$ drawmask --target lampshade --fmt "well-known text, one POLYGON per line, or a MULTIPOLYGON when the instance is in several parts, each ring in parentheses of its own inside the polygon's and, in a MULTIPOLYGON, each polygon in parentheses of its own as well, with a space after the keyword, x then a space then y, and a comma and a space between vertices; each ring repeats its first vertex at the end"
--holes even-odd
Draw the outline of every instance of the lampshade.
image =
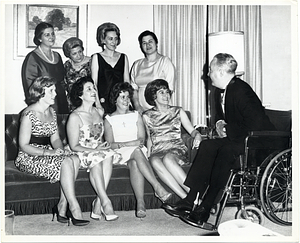
POLYGON ((210 62, 216 54, 221 53, 226 53, 230 54, 234 57, 238 64, 236 72, 236 75, 239 76, 243 75, 245 70, 244 69, 244 33, 241 31, 227 31, 223 32, 219 32, 211 33, 208 35, 209 61, 210 62))

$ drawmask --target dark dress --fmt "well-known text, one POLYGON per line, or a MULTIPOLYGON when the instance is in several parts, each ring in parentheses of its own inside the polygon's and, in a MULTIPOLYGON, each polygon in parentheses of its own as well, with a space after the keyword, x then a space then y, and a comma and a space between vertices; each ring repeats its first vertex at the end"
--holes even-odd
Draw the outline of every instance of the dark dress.
POLYGON ((125 56, 122 52, 119 59, 115 66, 113 67, 105 61, 101 54, 97 53, 98 59, 98 63, 99 67, 98 72, 98 78, 97 87, 98 91, 99 99, 105 111, 105 113, 111 113, 113 112, 109 106, 109 98, 110 92, 113 86, 117 83, 125 82, 124 81, 124 70, 125 56))
MULTIPOLYGON (((57 156, 45 156, 31 155, 25 152, 20 149, 17 157, 15 161, 15 165, 20 171, 50 180, 51 183, 54 183, 60 180, 60 173, 61 163, 65 160, 65 155, 57 156)), ((29 110, 24 113, 23 116, 28 116, 30 120, 32 125, 31 132, 31 138, 29 143, 33 146, 43 149, 52 149, 50 142, 50 138, 57 130, 57 120, 56 115, 54 110, 52 110, 53 114, 53 121, 49 123, 41 121, 36 115, 34 111, 29 110)))
POLYGON ((57 92, 56 101, 54 107, 57 113, 61 114, 65 114, 69 113, 68 102, 67 103, 66 93, 63 85, 65 73, 63 64, 60 54, 59 57, 59 62, 52 64, 45 61, 32 50, 26 57, 23 63, 22 68, 22 82, 25 96, 25 100, 27 104, 29 96, 29 87, 37 77, 44 76, 48 76, 52 77, 56 79, 56 94, 57 92))

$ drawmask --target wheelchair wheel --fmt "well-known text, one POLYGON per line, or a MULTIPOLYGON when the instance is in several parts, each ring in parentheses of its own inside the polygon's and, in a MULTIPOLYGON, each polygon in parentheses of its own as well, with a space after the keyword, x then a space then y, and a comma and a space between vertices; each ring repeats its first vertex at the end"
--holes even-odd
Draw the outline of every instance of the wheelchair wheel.
POLYGON ((261 180, 260 189, 260 196, 262 207, 268 218, 274 222, 283 225, 292 225, 292 149, 290 148, 281 152, 274 157, 266 168, 264 172, 261 180))
POLYGON ((238 210, 235 216, 235 219, 243 219, 248 220, 254 223, 261 224, 259 225, 264 225, 265 221, 265 218, 262 212, 257 208, 253 206, 245 206, 245 208, 243 209, 238 210))

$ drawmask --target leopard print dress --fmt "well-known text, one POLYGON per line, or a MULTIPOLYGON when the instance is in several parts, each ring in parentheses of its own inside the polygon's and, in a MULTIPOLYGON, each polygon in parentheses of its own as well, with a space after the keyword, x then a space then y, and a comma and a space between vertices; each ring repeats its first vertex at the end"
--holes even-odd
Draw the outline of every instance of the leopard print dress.
MULTIPOLYGON (((15 165, 20 171, 50 180, 51 183, 54 183, 60 180, 60 172, 61 164, 65 158, 65 155, 59 156, 49 156, 31 155, 25 152, 20 149, 17 157, 15 161, 15 165)), ((57 130, 57 123, 56 114, 53 108, 52 111, 54 119, 50 123, 46 122, 42 122, 36 115, 34 111, 30 110, 26 111, 22 116, 28 116, 30 120, 32 125, 31 132, 31 138, 30 143, 32 146, 44 149, 52 149, 50 142, 50 138, 57 130)))

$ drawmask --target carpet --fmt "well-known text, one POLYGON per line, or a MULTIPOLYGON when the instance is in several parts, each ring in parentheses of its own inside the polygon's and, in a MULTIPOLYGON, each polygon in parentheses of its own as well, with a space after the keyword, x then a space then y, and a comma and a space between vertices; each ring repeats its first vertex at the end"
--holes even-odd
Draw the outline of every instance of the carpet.
MULTIPOLYGON (((218 232, 214 232, 201 229, 191 226, 178 219, 167 214, 161 209, 148 209, 146 218, 142 219, 135 218, 135 211, 119 211, 115 212, 119 215, 119 220, 110 222, 104 220, 96 221, 89 218, 89 212, 83 212, 84 218, 92 220, 88 226, 81 227, 60 223, 55 220, 51 222, 52 214, 15 216, 14 236, 10 236, 10 240, 18 242, 25 240, 29 242, 43 242, 41 241, 56 242, 107 242, 121 241, 124 242, 144 241, 153 242, 172 242, 177 241, 181 242, 211 240, 216 239, 220 239, 218 232), (199 236, 209 236, 204 239, 203 237, 199 238, 199 236)), ((292 236, 292 227, 288 226, 280 226, 266 219, 264 227, 277 233, 284 236, 284 239, 289 239, 289 236, 292 236)), ((226 207, 220 223, 235 219, 236 207, 226 207)), ((211 216, 208 222, 214 222, 215 217, 211 216)), ((283 242, 282 240, 277 242, 283 242)))

